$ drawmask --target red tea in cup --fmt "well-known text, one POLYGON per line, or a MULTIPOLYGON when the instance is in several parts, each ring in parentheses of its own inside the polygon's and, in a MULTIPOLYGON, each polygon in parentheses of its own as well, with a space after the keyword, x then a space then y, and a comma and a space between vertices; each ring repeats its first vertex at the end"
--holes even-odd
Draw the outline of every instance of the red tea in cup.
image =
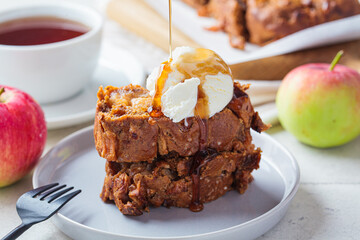
POLYGON ((31 17, 23 18, 12 20, 6 22, 0 23, 0 44, 5 45, 15 45, 19 46, 36 45, 58 42, 74 38, 82 35, 91 29, 83 24, 73 21, 66 19, 48 16, 42 16, 40 17, 31 17))

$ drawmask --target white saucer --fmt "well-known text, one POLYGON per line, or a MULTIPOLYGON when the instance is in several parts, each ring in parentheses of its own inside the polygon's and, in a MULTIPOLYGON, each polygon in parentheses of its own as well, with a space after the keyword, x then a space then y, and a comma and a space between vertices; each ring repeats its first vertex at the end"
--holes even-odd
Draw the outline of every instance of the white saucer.
POLYGON ((57 214, 52 219, 56 226, 73 239, 101 240, 135 239, 173 239, 243 239, 253 239, 265 233, 279 222, 285 213, 298 188, 299 182, 299 167, 292 155, 280 144, 267 134, 259 134, 252 132, 254 144, 262 148, 262 158, 259 170, 253 172, 254 179, 245 193, 241 195, 234 191, 226 193, 223 197, 204 205, 204 210, 195 214, 188 209, 173 207, 169 209, 163 207, 151 208, 149 213, 145 213, 141 216, 133 217, 125 216, 117 209, 115 205, 102 202, 99 196, 105 174, 105 160, 100 158, 94 146, 93 127, 88 127, 69 136, 61 141, 42 158, 33 175, 33 184, 35 188, 53 182, 57 182, 82 189, 82 193, 72 200, 57 214))
POLYGON ((107 85, 120 86, 126 85, 130 83, 143 85, 145 80, 145 76, 143 68, 140 62, 131 54, 125 50, 108 46, 103 46, 100 54, 100 58, 98 66, 94 73, 91 83, 85 89, 75 96, 66 100, 60 102, 49 104, 42 104, 41 106, 45 114, 48 129, 54 129, 66 127, 92 120, 94 117, 97 98, 97 92, 100 85, 107 86, 107 85))

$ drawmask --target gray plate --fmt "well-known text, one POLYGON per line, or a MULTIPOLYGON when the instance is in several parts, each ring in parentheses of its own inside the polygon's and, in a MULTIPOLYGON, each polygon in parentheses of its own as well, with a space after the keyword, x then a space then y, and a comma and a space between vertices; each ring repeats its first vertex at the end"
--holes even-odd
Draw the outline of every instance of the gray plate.
POLYGON ((94 147, 93 128, 89 127, 72 134, 59 143, 43 157, 36 169, 33 178, 33 186, 37 187, 52 182, 59 182, 74 186, 84 191, 51 219, 65 234, 75 239, 101 239, 105 240, 122 239, 217 239, 221 238, 230 239, 253 239, 263 234, 274 226, 284 215, 297 190, 299 182, 299 169, 296 161, 286 149, 267 134, 259 134, 252 132, 255 145, 261 147, 263 152, 260 169, 253 173, 254 179, 245 194, 241 195, 234 191, 229 192, 224 196, 210 203, 206 204, 203 211, 195 213, 183 208, 151 208, 150 212, 137 217, 130 217, 122 215, 114 204, 104 204, 99 197, 105 174, 104 166, 105 160, 99 157, 94 147))

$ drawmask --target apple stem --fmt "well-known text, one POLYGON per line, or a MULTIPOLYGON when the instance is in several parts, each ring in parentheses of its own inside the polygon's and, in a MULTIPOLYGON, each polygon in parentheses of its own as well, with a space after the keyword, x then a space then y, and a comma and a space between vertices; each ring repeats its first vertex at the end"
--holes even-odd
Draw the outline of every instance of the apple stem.
POLYGON ((3 86, 0 90, 0 103, 2 103, 1 96, 5 91, 4 87, 3 86))
POLYGON ((337 63, 338 63, 340 59, 344 53, 343 49, 342 51, 341 49, 336 55, 331 63, 331 64, 329 68, 330 71, 332 71, 337 63))

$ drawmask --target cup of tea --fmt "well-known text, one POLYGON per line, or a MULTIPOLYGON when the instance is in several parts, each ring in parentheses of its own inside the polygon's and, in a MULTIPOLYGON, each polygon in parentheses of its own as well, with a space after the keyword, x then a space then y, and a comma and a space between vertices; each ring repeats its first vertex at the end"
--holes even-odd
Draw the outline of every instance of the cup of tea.
POLYGON ((83 89, 89 82, 96 67, 100 50, 102 26, 103 22, 101 15, 94 10, 86 6, 60 1, 56 3, 36 4, 23 6, 9 10, 0 13, 0 84, 16 87, 30 94, 40 103, 50 103, 60 101, 75 95, 83 89))

